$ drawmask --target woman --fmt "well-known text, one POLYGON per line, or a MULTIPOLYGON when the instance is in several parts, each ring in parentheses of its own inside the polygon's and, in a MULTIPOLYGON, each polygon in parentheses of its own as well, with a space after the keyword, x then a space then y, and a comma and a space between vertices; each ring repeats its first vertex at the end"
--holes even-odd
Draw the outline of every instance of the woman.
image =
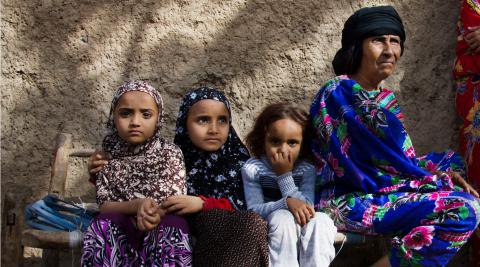
MULTIPOLYGON (((460 132, 460 150, 466 159, 467 167, 467 177, 477 189, 480 185, 480 2, 476 1, 462 0, 459 21, 457 25, 457 42, 455 68, 453 73, 456 83, 456 110, 458 115, 462 118, 463 122, 460 132)), ((475 266, 480 266, 480 233, 478 230, 472 239, 473 243, 474 258, 475 266)))
POLYGON ((342 47, 337 53, 333 61, 334 70, 339 76, 329 81, 320 89, 313 102, 310 111, 315 129, 312 145, 318 176, 316 195, 316 207, 324 210, 332 216, 338 229, 366 234, 392 235, 392 247, 388 258, 384 257, 376 264, 384 266, 444 266, 467 240, 477 226, 480 214, 477 192, 456 172, 462 169, 462 160, 453 152, 431 154, 422 158, 417 158, 410 139, 403 125, 403 116, 393 93, 382 86, 382 81, 393 73, 397 62, 402 55, 405 38, 405 33, 401 19, 392 6, 361 8, 346 21, 342 34, 342 47), (452 183, 460 185, 466 192, 459 191, 452 183))

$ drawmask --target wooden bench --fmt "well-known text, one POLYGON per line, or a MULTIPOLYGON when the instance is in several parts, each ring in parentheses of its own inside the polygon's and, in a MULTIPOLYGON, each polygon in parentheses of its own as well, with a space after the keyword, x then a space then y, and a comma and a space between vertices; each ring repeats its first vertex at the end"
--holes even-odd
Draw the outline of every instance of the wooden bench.
MULTIPOLYGON (((51 232, 32 229, 26 229, 22 231, 21 240, 22 246, 43 249, 42 259, 45 266, 58 266, 59 258, 59 250, 74 249, 80 249, 82 237, 78 232, 68 233, 70 232, 51 232)), ((49 193, 56 194, 61 197, 65 198, 68 171, 69 167, 69 161, 71 157, 88 158, 94 153, 95 149, 77 149, 73 147, 71 134, 63 133, 59 133, 56 138, 55 145, 54 154, 51 166, 51 175, 49 189, 49 193)), ((378 241, 378 237, 373 237, 349 233, 337 233, 335 240, 336 247, 340 247, 344 244, 352 245, 362 245, 378 241)), ((94 203, 86 203, 86 205, 97 205, 94 203)), ((95 187, 91 186, 92 190, 95 187)))
MULTIPOLYGON (((60 250, 71 249, 80 249, 82 236, 77 232, 51 232, 32 229, 26 229, 22 231, 21 241, 22 247, 43 248, 42 259, 44 266, 59 266, 59 256, 60 250)), ((78 157, 83 158, 88 157, 94 153, 94 149, 74 149, 72 142, 72 138, 71 134, 61 133, 56 136, 54 153, 51 165, 51 173, 48 193, 57 195, 65 199, 66 184, 70 157, 78 157)), ((92 202, 91 205, 97 205, 92 202)))

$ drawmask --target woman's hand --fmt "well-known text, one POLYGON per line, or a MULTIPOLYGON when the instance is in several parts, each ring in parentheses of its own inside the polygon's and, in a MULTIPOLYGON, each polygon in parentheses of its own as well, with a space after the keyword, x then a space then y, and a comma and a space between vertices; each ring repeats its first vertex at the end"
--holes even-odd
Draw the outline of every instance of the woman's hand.
POLYGON ((90 175, 93 175, 100 171, 108 162, 109 159, 111 159, 111 155, 108 153, 101 151, 97 150, 90 156, 89 165, 89 171, 90 175))
POLYGON ((139 230, 143 231, 147 231, 151 230, 157 226, 160 222, 161 218, 165 213, 165 211, 159 207, 153 199, 146 198, 138 205, 137 216, 137 226, 139 230))
POLYGON ((478 198, 480 196, 478 192, 462 177, 460 175, 458 172, 451 172, 447 173, 451 178, 454 183, 459 186, 463 188, 465 192, 466 192, 478 198))
POLYGON ((287 152, 279 152, 271 155, 270 159, 269 159, 272 166, 273 171, 279 176, 291 171, 292 171, 294 163, 292 159, 291 154, 287 152))
POLYGON ((172 196, 162 203, 162 208, 166 210, 167 213, 174 213, 178 215, 182 215, 196 213, 201 211, 203 207, 204 201, 200 198, 195 196, 183 195, 175 195, 177 196, 172 196))
POLYGON ((302 226, 306 225, 309 221, 309 220, 315 216, 315 212, 314 208, 303 201, 300 200, 295 198, 288 197, 286 201, 287 203, 288 208, 290 211, 294 216, 298 224, 302 226))
POLYGON ((475 26, 477 27, 469 27, 468 29, 470 32, 465 36, 465 40, 468 44, 472 51, 473 51, 476 53, 480 53, 480 26, 475 26))

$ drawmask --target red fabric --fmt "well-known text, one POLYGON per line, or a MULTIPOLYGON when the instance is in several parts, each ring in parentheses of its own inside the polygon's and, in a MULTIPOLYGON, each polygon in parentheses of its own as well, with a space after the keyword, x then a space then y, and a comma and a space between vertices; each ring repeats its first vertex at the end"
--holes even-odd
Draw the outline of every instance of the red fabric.
MULTIPOLYGON (((457 32, 458 36, 457 41, 454 75, 457 84, 456 103, 456 108, 457 114, 463 119, 463 124, 460 130, 460 149, 463 156, 465 157, 467 165, 467 177, 470 183, 479 189, 480 187, 480 145, 478 142, 480 136, 475 122, 475 117, 480 115, 479 105, 480 85, 480 54, 472 52, 464 38, 469 32, 468 27, 480 26, 480 5, 475 1, 471 1, 463 0, 460 12, 460 19, 457 26, 457 32), (476 8, 473 8, 474 4, 476 8)), ((476 232, 471 236, 472 252, 471 266, 480 267, 480 230, 477 228, 476 232)))
POLYGON ((220 209, 226 210, 233 211, 234 209, 231 204, 229 200, 225 198, 222 198, 218 199, 213 197, 207 198, 203 196, 199 196, 204 202, 203 207, 203 211, 206 211, 217 208, 220 209))

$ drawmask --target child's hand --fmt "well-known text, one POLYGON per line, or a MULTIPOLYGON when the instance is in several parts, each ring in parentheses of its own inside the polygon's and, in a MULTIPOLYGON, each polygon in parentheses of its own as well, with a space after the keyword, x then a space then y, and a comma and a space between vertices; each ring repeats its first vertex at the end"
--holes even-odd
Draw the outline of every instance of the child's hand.
POLYGON ((309 221, 309 220, 315 216, 315 212, 314 208, 303 201, 300 200, 295 198, 288 197, 286 201, 288 207, 290 211, 294 216, 298 224, 302 226, 306 225, 309 221))
POLYGON ((176 196, 172 196, 162 203, 162 208, 166 210, 167 214, 173 212, 178 215, 182 215, 196 213, 202 210, 204 201, 200 198, 195 196, 183 195, 178 195, 176 196))
POLYGON ((89 167, 89 172, 92 176, 98 172, 107 164, 109 159, 111 159, 111 155, 107 153, 102 151, 97 150, 90 156, 89 167))
POLYGON ((150 230, 157 226, 160 222, 163 210, 161 210, 153 199, 147 198, 142 201, 138 207, 137 214, 137 226, 139 230, 146 231, 150 230))
POLYGON ((279 152, 271 155, 270 159, 269 159, 272 165, 272 168, 275 173, 279 176, 288 172, 292 171, 294 163, 292 159, 291 154, 288 152, 279 152))

